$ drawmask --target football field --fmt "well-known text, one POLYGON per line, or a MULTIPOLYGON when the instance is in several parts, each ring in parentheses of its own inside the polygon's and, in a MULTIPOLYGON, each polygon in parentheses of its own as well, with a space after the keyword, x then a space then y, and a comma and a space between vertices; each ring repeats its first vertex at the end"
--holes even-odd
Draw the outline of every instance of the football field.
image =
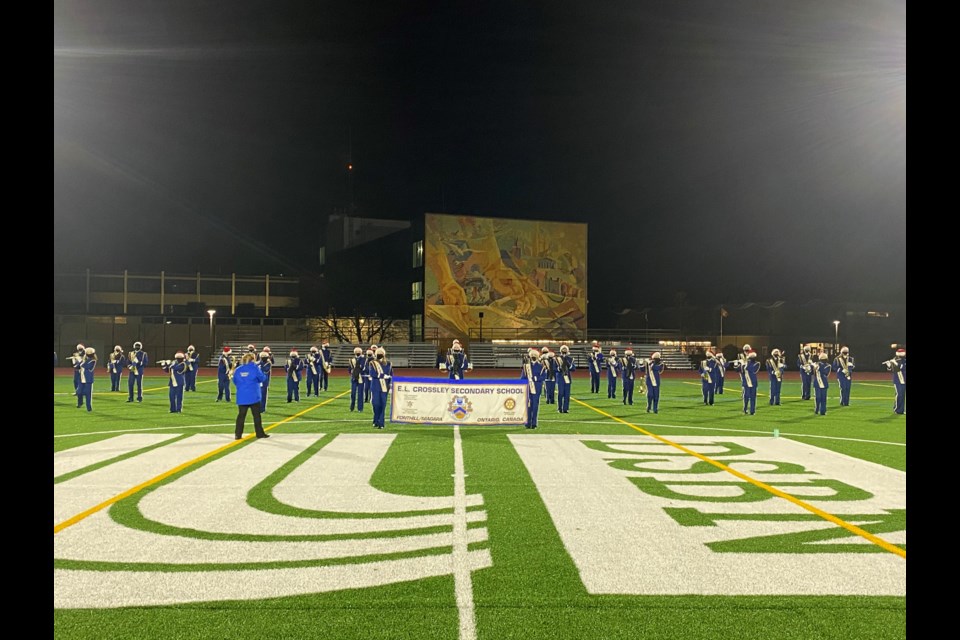
POLYGON ((782 406, 768 406, 762 382, 755 416, 744 415, 735 375, 712 407, 703 405, 697 376, 664 378, 658 414, 648 413, 639 393, 630 406, 589 390, 588 378, 575 378, 569 414, 542 402, 538 429, 395 425, 373 430, 371 408, 351 413, 348 380, 333 376, 328 392, 287 404, 283 376, 274 376, 264 425, 272 437, 257 441, 248 415, 244 441, 232 438, 237 406, 216 401, 216 378, 200 377, 196 392, 185 394, 182 414, 170 414, 165 377, 146 377, 143 403, 126 403, 127 392, 110 393, 108 377, 97 373, 91 413, 77 408, 70 376, 54 379, 54 617, 56 638, 387 638, 422 639, 585 638, 904 638, 906 634, 906 417, 893 414, 893 388, 887 376, 854 382, 850 407, 840 407, 834 381, 825 417, 813 415, 813 401, 800 401, 799 381, 784 382, 782 406))

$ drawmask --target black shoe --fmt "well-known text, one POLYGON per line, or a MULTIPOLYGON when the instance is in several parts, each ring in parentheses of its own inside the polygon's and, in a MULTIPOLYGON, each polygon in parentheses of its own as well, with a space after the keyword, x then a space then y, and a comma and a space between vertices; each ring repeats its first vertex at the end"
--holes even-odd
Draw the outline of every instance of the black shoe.
POLYGON ((142 403, 142 398, 138 398, 137 401, 138 403, 142 403))
POLYGON ((263 435, 259 435, 255 436, 259 439, 264 438, 269 438, 270 436, 271 435, 264 433, 263 435))
POLYGON ((244 438, 241 436, 237 436, 236 435, 235 440, 241 440, 244 438))
POLYGON ((133 399, 129 399, 125 402, 130 403, 134 402, 133 401, 133 399))

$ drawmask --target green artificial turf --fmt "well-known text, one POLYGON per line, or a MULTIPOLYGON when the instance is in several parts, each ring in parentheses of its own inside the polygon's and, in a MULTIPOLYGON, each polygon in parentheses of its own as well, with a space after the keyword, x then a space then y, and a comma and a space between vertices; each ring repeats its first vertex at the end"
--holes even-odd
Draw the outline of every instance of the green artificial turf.
MULTIPOLYGON (((523 428, 461 427, 468 494, 482 494, 486 521, 469 525, 487 527, 489 540, 469 547, 490 549, 493 566, 472 573, 477 635, 480 639, 637 638, 716 639, 905 638, 906 598, 845 596, 617 596, 588 594, 533 482, 507 435, 526 432, 523 428)), ((258 600, 96 610, 54 610, 55 638, 206 638, 215 639, 332 638, 458 638, 458 616, 452 575, 372 588, 258 600)), ((756 416, 743 415, 738 386, 731 384, 712 408, 703 405, 697 380, 664 379, 658 415, 645 413, 645 399, 637 395, 631 408, 600 394, 588 394, 589 381, 578 377, 572 390, 575 399, 659 435, 725 437, 778 435, 897 469, 906 470, 906 417, 892 414, 892 384, 854 382, 850 407, 837 407, 837 385, 831 386, 827 416, 814 416, 813 401, 799 401, 799 383, 784 382, 781 407, 769 407, 761 385, 756 416)), ((54 451, 59 451, 124 433, 232 433, 237 406, 216 401, 216 382, 201 377, 197 392, 185 394, 183 414, 170 414, 164 378, 147 378, 143 403, 126 403, 126 392, 110 393, 108 378, 100 376, 94 386, 93 413, 77 408, 70 377, 54 378, 54 451)), ((290 472, 341 433, 374 433, 371 410, 350 413, 347 379, 335 377, 320 398, 286 404, 282 378, 274 383, 264 427, 305 412, 269 431, 279 439, 286 433, 328 434, 277 470, 247 495, 249 504, 265 511, 304 517, 344 517, 340 514, 312 513, 277 502, 270 490, 290 472)), ((453 495, 453 428, 387 424, 385 432, 399 434, 370 481, 380 491, 417 496, 453 495)), ((192 467, 110 507, 110 517, 125 526, 157 533, 214 540, 299 541, 372 537, 383 534, 296 536, 263 536, 193 531, 150 521, 139 511, 139 502, 151 491, 192 471, 192 467)), ((541 404, 538 434, 641 435, 637 431, 574 400, 568 414, 557 414, 554 405, 541 404)), ((801 551, 810 534, 769 540, 753 538, 746 548, 736 542, 714 544, 714 552, 801 551)), ((904 528, 905 511, 892 513, 888 519, 849 516, 849 520, 878 535, 904 528)), ((179 570, 171 564, 120 568, 109 563, 55 562, 60 568, 179 570)), ((60 482, 144 452, 140 450, 54 479, 60 482)), ((839 528, 821 535, 841 546, 850 540, 839 528)), ((669 514, 680 523, 702 516, 678 508, 669 514)), ((648 540, 624 539, 624 549, 648 544, 648 540)), ((449 529, 442 527, 402 533, 433 533, 449 529)), ((232 448, 199 465, 231 454, 232 448)), ((792 473, 788 462, 776 472, 792 473)), ((252 433, 252 419, 248 416, 246 433, 252 433)), ((227 568, 228 564, 192 569, 227 568)), ((247 567, 239 557, 234 568, 247 567)), ((447 551, 442 548, 409 555, 447 551)), ((363 513, 351 517, 383 517, 363 513)))

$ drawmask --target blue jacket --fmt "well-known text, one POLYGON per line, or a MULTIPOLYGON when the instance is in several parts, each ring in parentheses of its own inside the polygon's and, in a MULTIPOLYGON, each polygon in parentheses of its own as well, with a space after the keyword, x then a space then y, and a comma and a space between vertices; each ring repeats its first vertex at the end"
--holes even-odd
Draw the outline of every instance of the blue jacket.
POLYGON ((233 382, 236 388, 236 403, 239 405, 249 405, 261 403, 261 383, 265 381, 266 377, 256 362, 250 362, 236 368, 233 375, 233 382))

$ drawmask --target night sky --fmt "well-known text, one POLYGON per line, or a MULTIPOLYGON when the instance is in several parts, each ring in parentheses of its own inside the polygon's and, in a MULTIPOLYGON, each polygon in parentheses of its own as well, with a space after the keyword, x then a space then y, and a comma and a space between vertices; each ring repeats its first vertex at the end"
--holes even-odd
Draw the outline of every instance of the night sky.
POLYGON ((110 0, 54 2, 54 260, 56 270, 280 272, 314 268, 319 236, 329 214, 351 204, 345 168, 352 149, 355 210, 365 216, 404 219, 426 211, 589 222, 589 300, 596 311, 669 303, 682 290, 689 304, 810 299, 905 303, 906 162, 905 2, 839 0, 710 2, 681 0, 617 2, 472 3, 110 0))

